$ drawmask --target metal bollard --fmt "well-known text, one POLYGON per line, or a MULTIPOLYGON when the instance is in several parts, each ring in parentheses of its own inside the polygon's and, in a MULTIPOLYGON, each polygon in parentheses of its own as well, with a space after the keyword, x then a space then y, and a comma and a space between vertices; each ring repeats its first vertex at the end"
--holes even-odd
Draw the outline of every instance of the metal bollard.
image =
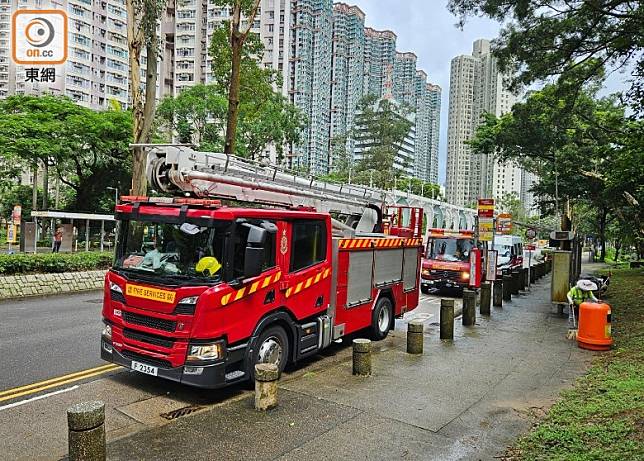
POLYGON ((463 303, 462 324, 465 326, 471 326, 475 324, 476 316, 476 292, 473 290, 464 289, 463 292, 463 303))
POLYGON ((531 285, 535 283, 536 283, 536 266, 532 266, 530 269, 530 283, 531 285))
POLYGON ((69 457, 70 461, 103 461, 106 459, 105 420, 105 404, 100 401, 91 401, 73 405, 73 406, 67 409, 68 431, 68 443, 69 457))
POLYGON ((503 292, 504 286, 504 285, 502 280, 496 280, 493 284, 493 305, 496 307, 502 307, 503 292))
POLYGON ((482 282, 481 287, 480 312, 481 315, 490 315, 491 311, 491 306, 492 286, 490 282, 482 282))
POLYGON ((519 286, 520 282, 519 278, 520 276, 519 272, 517 269, 513 269, 511 273, 512 279, 511 290, 511 294, 514 295, 518 295, 520 290, 519 286))
POLYGON ((503 295, 503 300, 506 301, 511 301, 513 279, 511 275, 503 275, 502 279, 503 295))
POLYGON ((371 340, 359 338, 353 340, 353 375, 367 376, 371 374, 371 340))
POLYGON ((454 333, 454 299, 441 299, 440 316, 440 339, 448 339, 452 341, 454 333))
POLYGON ((527 268, 524 268, 520 269, 520 279, 521 283, 520 288, 523 291, 527 291, 528 287, 528 273, 527 268))
POLYGON ((255 365, 255 409, 259 411, 265 411, 276 407, 278 403, 278 391, 279 369, 276 364, 268 363, 260 363, 255 365))
POLYGON ((424 338, 423 334, 424 332, 424 322, 415 320, 408 323, 407 338, 407 353, 414 354, 423 354, 424 338))

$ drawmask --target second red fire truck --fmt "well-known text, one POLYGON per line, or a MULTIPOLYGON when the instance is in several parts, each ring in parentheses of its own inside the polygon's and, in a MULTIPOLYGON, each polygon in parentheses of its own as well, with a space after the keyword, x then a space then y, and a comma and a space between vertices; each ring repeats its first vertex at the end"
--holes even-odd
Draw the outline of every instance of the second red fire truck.
POLYGON ((469 287, 479 287, 483 276, 482 245, 476 243, 474 232, 466 230, 454 231, 442 229, 428 229, 427 238, 421 273, 421 288, 424 293, 428 293, 433 289, 439 290, 444 289, 461 289, 469 287))
POLYGON ((116 209, 118 229, 115 263, 106 276, 103 315, 105 325, 101 340, 101 358, 137 371, 199 387, 216 388, 253 378, 255 363, 275 363, 282 371, 286 365, 317 353, 335 340, 361 330, 368 330, 374 339, 383 339, 394 326, 394 319, 418 306, 422 241, 418 232, 393 226, 388 237, 382 231, 382 212, 375 206, 361 204, 336 192, 326 193, 299 185, 287 186, 289 179, 275 171, 271 181, 250 180, 242 164, 233 175, 228 158, 219 158, 184 148, 155 148, 149 153, 148 174, 152 186, 159 190, 188 193, 194 197, 124 197, 116 209), (224 206, 212 197, 236 199, 274 207, 224 206), (355 214, 362 207, 366 212, 355 214))

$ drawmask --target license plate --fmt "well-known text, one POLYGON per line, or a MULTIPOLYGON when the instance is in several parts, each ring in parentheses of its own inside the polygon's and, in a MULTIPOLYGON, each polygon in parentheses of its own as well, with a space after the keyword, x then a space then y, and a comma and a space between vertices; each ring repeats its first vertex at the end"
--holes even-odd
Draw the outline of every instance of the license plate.
POLYGON ((157 376, 158 370, 158 368, 153 366, 142 363, 136 361, 132 361, 131 365, 131 369, 142 373, 154 376, 157 376))
POLYGON ((171 291, 165 290, 146 287, 137 285, 127 284, 126 287, 126 294, 129 296, 152 300, 170 304, 174 303, 176 293, 171 291))

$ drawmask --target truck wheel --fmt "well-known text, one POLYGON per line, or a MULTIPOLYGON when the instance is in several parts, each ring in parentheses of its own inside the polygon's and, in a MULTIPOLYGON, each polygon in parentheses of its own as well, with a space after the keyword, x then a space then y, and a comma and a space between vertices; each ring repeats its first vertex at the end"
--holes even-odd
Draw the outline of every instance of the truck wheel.
POLYGON ((254 381, 254 368, 255 364, 264 363, 272 363, 278 366, 280 373, 284 370, 288 361, 289 353, 289 347, 288 336, 282 327, 278 326, 272 326, 263 331, 257 341, 255 349, 253 353, 253 359, 251 362, 250 377, 254 381))
POLYGON ((372 314, 371 336, 375 340, 381 340, 387 337, 391 324, 393 316, 393 306, 389 298, 385 297, 381 297, 377 302, 372 314))

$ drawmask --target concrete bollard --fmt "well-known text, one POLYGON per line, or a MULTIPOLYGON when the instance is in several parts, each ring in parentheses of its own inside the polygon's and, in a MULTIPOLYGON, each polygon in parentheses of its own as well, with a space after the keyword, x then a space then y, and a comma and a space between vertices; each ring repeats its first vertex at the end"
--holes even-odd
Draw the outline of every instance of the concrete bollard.
POLYGON ((69 457, 70 461, 102 461, 106 460, 105 419, 105 404, 100 401, 91 401, 73 405, 73 406, 67 409, 68 431, 68 443, 69 457))
POLYGON ((511 301, 513 279, 511 275, 503 275, 502 279, 503 293, 503 300, 506 301, 511 301))
POLYGON ((491 306, 492 286, 490 282, 482 282, 481 287, 480 312, 481 315, 490 315, 491 311, 491 306))
POLYGON ((359 338, 353 340, 353 375, 367 376, 371 374, 371 340, 359 338))
POLYGON ((518 295, 520 290, 520 286, 519 288, 520 282, 520 273, 518 269, 514 269, 511 273, 512 280, 511 289, 511 294, 514 295, 518 295))
POLYGON ((503 291, 503 285, 504 285, 502 280, 496 280, 493 284, 493 305, 496 307, 502 307, 503 291))
POLYGON ((412 321, 408 323, 407 338, 407 353, 414 354, 423 354, 424 338, 423 334, 424 332, 424 323, 421 321, 412 321))
POLYGON ((463 303, 462 324, 465 326, 471 326, 475 324, 476 316, 476 292, 473 290, 464 289, 463 292, 463 303))
POLYGON ((440 339, 448 339, 452 341, 454 333, 454 299, 441 299, 440 316, 440 339))
POLYGON ((278 403, 278 391, 279 369, 276 364, 268 363, 260 363, 255 365, 255 409, 259 411, 265 411, 276 407, 278 403))

